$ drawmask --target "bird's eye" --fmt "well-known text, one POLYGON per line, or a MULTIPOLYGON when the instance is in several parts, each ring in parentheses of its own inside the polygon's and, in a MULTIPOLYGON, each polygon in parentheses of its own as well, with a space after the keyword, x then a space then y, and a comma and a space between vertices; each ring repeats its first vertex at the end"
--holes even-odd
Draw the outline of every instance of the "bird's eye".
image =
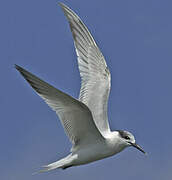
POLYGON ((131 138, 128 136, 123 137, 128 140, 131 138))

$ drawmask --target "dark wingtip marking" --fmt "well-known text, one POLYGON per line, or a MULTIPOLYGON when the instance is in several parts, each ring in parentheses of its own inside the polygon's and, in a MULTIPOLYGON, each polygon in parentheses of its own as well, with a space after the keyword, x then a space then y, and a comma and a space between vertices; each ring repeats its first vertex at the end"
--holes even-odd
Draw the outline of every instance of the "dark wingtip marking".
POLYGON ((20 72, 22 72, 23 68, 19 66, 16 64, 13 66, 20 72))
POLYGON ((16 64, 14 64, 14 69, 15 67, 18 71, 19 67, 17 64, 16 64))
POLYGON ((15 67, 24 78, 36 92, 40 94, 43 94, 41 90, 37 85, 32 79, 31 77, 30 79, 30 75, 34 76, 32 74, 21 67, 15 64, 15 67))

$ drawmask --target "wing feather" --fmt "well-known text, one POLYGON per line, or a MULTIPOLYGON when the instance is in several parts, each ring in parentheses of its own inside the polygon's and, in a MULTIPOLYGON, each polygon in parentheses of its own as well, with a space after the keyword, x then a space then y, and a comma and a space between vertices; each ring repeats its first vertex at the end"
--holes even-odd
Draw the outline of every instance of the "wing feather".
POLYGON ((95 141, 99 139, 99 140, 103 138, 96 126, 93 120, 92 115, 90 111, 86 105, 79 101, 66 94, 50 85, 34 75, 17 65, 16 64, 16 68, 32 87, 37 93, 40 97, 42 97, 47 104, 56 112, 59 117, 64 128, 66 133, 74 146, 78 145, 83 143, 83 144, 92 142, 95 143, 95 141))
POLYGON ((81 86, 79 100, 88 106, 91 111, 96 125, 102 134, 104 134, 110 131, 107 114, 107 106, 110 89, 110 73, 107 66, 104 58, 95 41, 87 28, 78 16, 68 7, 60 2, 60 6, 61 6, 69 22, 70 27, 72 32, 75 47, 78 58, 78 64, 80 72, 81 80, 81 86))

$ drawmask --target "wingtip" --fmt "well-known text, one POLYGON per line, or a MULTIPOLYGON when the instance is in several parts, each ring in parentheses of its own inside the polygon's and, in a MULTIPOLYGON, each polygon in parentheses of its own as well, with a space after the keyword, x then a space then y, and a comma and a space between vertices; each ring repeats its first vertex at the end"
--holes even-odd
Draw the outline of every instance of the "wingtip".
POLYGON ((21 71, 23 68, 16 64, 14 64, 14 68, 18 70, 19 71, 21 71))
POLYGON ((58 2, 59 5, 62 6, 63 6, 63 3, 62 2, 58 2))
POLYGON ((67 12, 74 13, 72 9, 71 9, 66 5, 64 3, 58 2, 58 3, 64 12, 65 16, 67 12))
POLYGON ((19 66, 16 64, 14 64, 14 68, 18 70, 19 70, 20 66, 19 66))
POLYGON ((63 8, 67 7, 64 3, 60 2, 58 2, 59 6, 63 8))

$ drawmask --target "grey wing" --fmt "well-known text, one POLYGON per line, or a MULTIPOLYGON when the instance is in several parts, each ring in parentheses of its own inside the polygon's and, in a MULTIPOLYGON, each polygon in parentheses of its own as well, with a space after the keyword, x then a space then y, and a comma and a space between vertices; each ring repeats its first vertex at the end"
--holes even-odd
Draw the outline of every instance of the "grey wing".
POLYGON ((92 115, 88 107, 81 102, 77 100, 57 89, 45 82, 29 72, 17 65, 16 64, 16 68, 22 75, 37 93, 40 97, 42 97, 49 106, 56 112, 59 117, 64 128, 66 133, 71 141, 73 145, 78 145, 78 144, 94 142, 98 139, 99 139, 103 138, 96 126, 92 118, 92 115))
POLYGON ((100 131, 104 135, 110 131, 107 114, 107 107, 110 89, 110 83, 111 79, 109 71, 104 58, 96 43, 87 28, 78 16, 69 8, 65 4, 60 3, 61 6, 69 22, 73 37, 76 51, 78 58, 78 64, 80 72, 81 80, 81 86, 79 100, 88 106, 91 111, 93 116, 93 120, 95 121, 96 125, 100 131))

